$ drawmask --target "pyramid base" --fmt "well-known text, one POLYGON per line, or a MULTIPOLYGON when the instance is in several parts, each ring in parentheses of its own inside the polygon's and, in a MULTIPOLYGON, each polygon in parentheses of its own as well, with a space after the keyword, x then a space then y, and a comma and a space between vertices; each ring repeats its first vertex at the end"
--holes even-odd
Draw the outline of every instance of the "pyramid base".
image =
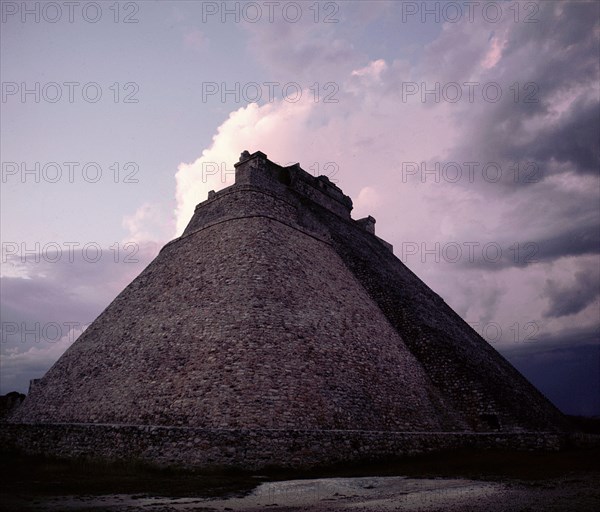
POLYGON ((336 464, 375 461, 432 452, 458 449, 557 450, 567 445, 570 436, 564 433, 536 432, 503 433, 443 432, 407 432, 315 430, 217 429, 151 426, 87 424, 15 424, 5 423, 0 426, 0 445, 3 450, 16 451, 30 455, 40 455, 64 458, 90 458, 108 461, 140 462, 162 467, 175 467, 211 470, 229 468, 248 470, 275 467, 294 469, 305 469, 336 464))

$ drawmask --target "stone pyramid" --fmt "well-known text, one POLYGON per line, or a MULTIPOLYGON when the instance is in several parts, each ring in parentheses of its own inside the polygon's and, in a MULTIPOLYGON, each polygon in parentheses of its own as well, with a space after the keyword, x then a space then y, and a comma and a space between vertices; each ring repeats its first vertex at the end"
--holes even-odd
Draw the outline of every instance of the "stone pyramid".
POLYGON ((199 204, 182 236, 168 243, 150 265, 110 304, 35 386, 11 419, 12 423, 146 426, 201 430, 304 432, 487 433, 559 432, 565 429, 565 419, 556 408, 393 254, 392 246, 375 235, 373 218, 351 219, 352 200, 324 176, 314 177, 296 165, 281 168, 260 151, 251 155, 245 151, 236 165, 235 184, 215 193, 199 204))

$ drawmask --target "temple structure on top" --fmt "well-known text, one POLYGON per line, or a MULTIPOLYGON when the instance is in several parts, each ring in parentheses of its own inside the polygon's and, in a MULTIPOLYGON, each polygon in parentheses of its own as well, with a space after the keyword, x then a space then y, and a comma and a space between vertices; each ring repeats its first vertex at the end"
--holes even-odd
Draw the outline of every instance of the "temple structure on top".
MULTIPOLYGON (((241 155, 239 162, 235 163, 235 185, 224 189, 218 192, 210 191, 208 195, 208 200, 197 205, 194 215, 184 232, 183 236, 195 231, 210 222, 213 217, 211 213, 211 202, 243 190, 249 191, 256 190, 261 194, 263 205, 253 205, 249 213, 255 214, 260 210, 266 215, 270 213, 271 203, 263 195, 270 194, 279 199, 289 196, 303 198, 303 202, 311 202, 344 219, 351 220, 351 213, 353 206, 351 198, 325 176, 316 177, 303 170, 298 163, 287 167, 283 167, 269 160, 265 154, 259 151, 252 154, 245 150, 241 155)), ((375 231, 375 218, 369 217, 354 221, 357 225, 374 235, 375 231)), ((392 245, 379 238, 377 239, 392 252, 392 245)), ((240 211, 234 210, 234 214, 238 215, 240 211)))

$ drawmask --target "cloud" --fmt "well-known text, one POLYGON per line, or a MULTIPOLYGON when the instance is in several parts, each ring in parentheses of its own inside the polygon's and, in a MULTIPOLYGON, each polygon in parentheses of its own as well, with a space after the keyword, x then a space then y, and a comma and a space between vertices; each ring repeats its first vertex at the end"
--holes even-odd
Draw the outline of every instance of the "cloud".
POLYGON ((133 214, 123 216, 122 225, 128 233, 123 242, 125 243, 130 242, 147 244, 154 243, 158 246, 157 250, 169 240, 173 230, 174 219, 165 210, 162 206, 154 203, 143 203, 133 214))
POLYGON ((560 409, 567 414, 590 416, 600 416, 600 337, 600 328, 597 326, 592 328, 578 328, 562 330, 533 343, 514 343, 510 346, 502 347, 501 353, 560 409))
POLYGON ((490 47, 482 62, 482 67, 486 69, 490 69, 497 65, 500 60, 502 56, 502 52, 507 43, 506 38, 501 39, 497 36, 492 36, 490 42, 490 47))
MULTIPOLYGON (((576 2, 539 4, 538 23, 516 23, 509 19, 497 24, 461 23, 446 26, 438 38, 428 46, 421 72, 430 82, 456 81, 495 82, 501 85, 504 94, 499 102, 476 101, 456 105, 457 131, 454 144, 427 160, 429 169, 437 162, 478 162, 478 168, 473 181, 464 177, 455 184, 443 183, 450 214, 456 219, 446 222, 455 226, 453 237, 460 242, 496 243, 504 249, 500 261, 490 261, 477 254, 474 261, 461 260, 465 271, 479 272, 479 268, 501 273, 513 267, 525 267, 554 262, 562 258, 600 253, 600 212, 597 195, 600 164, 600 107, 599 94, 600 72, 597 59, 600 24, 598 20, 598 4, 576 2), (456 207, 451 201, 459 195, 458 189, 468 189, 474 202, 472 207, 456 207), (482 168, 489 163, 500 169, 500 181, 484 179, 482 168), (508 249, 516 243, 527 250, 518 257, 508 249)), ((428 239, 444 243, 452 239, 441 233, 428 239)), ((547 265, 548 272, 556 270, 547 265)))
POLYGON ((371 186, 367 186, 361 189, 353 205, 354 207, 354 217, 361 217, 366 216, 377 207, 379 200, 379 194, 376 188, 371 186))
POLYGON ((569 171, 598 176, 600 166, 600 129, 598 121, 600 117, 600 106, 599 101, 585 97, 574 97, 566 111, 558 115, 555 120, 550 119, 527 144, 515 147, 513 152, 510 156, 516 160, 533 160, 546 169, 552 169, 549 162, 567 163, 569 171))
POLYGON ((47 253, 22 255, 3 255, 5 264, 11 271, 10 275, 3 275, 0 279, 0 308, 2 312, 0 392, 5 393, 13 390, 26 391, 30 378, 40 378, 62 354, 81 330, 95 319, 125 286, 135 278, 157 253, 157 244, 140 241, 135 243, 118 244, 108 247, 86 251, 81 247, 59 253, 47 253))
MULTIPOLYGON (((596 255, 600 254, 600 222, 593 222, 549 233, 547 229, 543 232, 538 232, 534 229, 530 230, 525 230, 515 236, 515 232, 511 230, 503 230, 475 242, 470 240, 465 236, 458 243, 467 246, 468 242, 477 244, 470 257, 461 258, 458 263, 464 268, 469 270, 482 269, 492 272, 499 272, 511 267, 527 267, 539 263, 555 261, 560 258, 575 256, 596 255)), ((457 243, 451 240, 445 243, 457 243)), ((577 217, 571 216, 572 221, 577 217)), ((465 246, 464 251, 469 251, 465 246)))
POLYGON ((42 377, 62 354, 66 351, 85 329, 87 325, 73 322, 67 325, 57 323, 53 325, 46 324, 39 327, 39 332, 48 334, 49 339, 41 336, 32 343, 28 343, 28 348, 24 351, 19 350, 20 347, 5 348, 0 361, 1 379, 1 388, 3 394, 14 390, 27 393, 29 380, 42 377), (58 332, 60 337, 55 336, 58 332))
POLYGON ((351 71, 351 76, 363 77, 367 77, 376 80, 380 80, 380 76, 382 72, 386 70, 388 67, 384 59, 380 59, 370 62, 368 65, 362 68, 351 71))
POLYGON ((550 317, 559 317, 576 314, 595 302, 595 309, 597 313, 600 308, 600 303, 598 303, 598 297, 600 297, 600 264, 588 264, 585 269, 583 269, 574 273, 574 282, 566 284, 562 284, 553 279, 548 279, 546 285, 544 292, 544 296, 550 300, 550 307, 545 311, 544 315, 550 317))
MULTIPOLYGON (((308 6, 304 6, 301 18, 296 22, 285 21, 284 16, 279 16, 271 23, 266 15, 260 22, 243 24, 249 38, 248 48, 251 53, 264 68, 269 70, 273 79, 287 81, 291 79, 307 87, 316 81, 321 83, 331 80, 335 77, 349 74, 363 56, 356 49, 349 38, 342 33, 345 23, 333 23, 315 22, 315 10, 310 14, 308 6)), ((347 15, 351 16, 356 7, 345 3, 339 13, 334 15, 331 11, 321 13, 330 16, 331 20, 340 20, 347 15)))
MULTIPOLYGON (((534 24, 508 23, 503 28, 505 33, 502 53, 495 65, 489 69, 479 68, 472 62, 463 64, 464 68, 451 79, 460 80, 471 79, 482 83, 495 81, 503 87, 503 96, 498 103, 476 102, 460 112, 465 128, 462 132, 462 142, 454 148, 453 155, 468 155, 475 161, 494 161, 504 164, 532 160, 544 171, 542 176, 547 177, 553 172, 571 172, 597 175, 600 163, 598 140, 600 136, 599 115, 600 72, 597 60, 600 25, 597 14, 598 6, 579 2, 561 3, 559 9, 554 2, 540 3, 539 22, 534 24), (570 164, 557 167, 554 162, 570 164)), ((446 64, 453 64, 465 56, 461 48, 449 46, 469 28, 463 25, 444 33, 431 47, 448 47, 436 58, 443 59, 446 64)), ((473 32, 483 38, 486 26, 474 24, 473 32)), ((520 188, 524 183, 508 179, 505 184, 513 188, 520 188)))
POLYGON ((21 253, 21 247, 3 246, 3 274, 0 278, 2 322, 0 389, 2 394, 14 390, 26 392, 29 380, 43 376, 74 340, 131 281, 150 263, 166 240, 173 224, 162 207, 145 202, 133 214, 123 217, 123 226, 128 232, 122 241, 108 247, 92 244, 69 246, 53 246, 35 253, 21 253))
POLYGON ((179 164, 176 176, 176 235, 180 235, 191 218, 195 207, 198 203, 205 200, 210 190, 219 190, 233 183, 235 174, 233 164, 238 161, 241 151, 246 150, 252 152, 259 150, 267 153, 271 159, 288 161, 289 155, 300 154, 292 148, 305 136, 306 124, 314 104, 310 99, 310 91, 304 90, 298 102, 290 102, 282 99, 260 106, 256 103, 252 103, 231 113, 226 121, 219 127, 210 147, 204 150, 201 156, 193 162, 179 164))

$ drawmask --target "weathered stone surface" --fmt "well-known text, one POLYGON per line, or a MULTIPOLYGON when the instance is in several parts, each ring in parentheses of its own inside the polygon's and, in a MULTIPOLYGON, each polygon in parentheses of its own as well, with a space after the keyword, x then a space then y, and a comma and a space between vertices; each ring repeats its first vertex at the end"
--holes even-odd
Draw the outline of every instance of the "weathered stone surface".
POLYGON ((4 421, 7 417, 15 411, 25 399, 25 395, 21 393, 15 392, 10 392, 5 395, 0 395, 0 421, 4 421))
MULTIPOLYGON (((314 178, 296 165, 282 169, 258 152, 236 164, 236 184, 214 194, 198 206, 183 235, 165 246, 155 260, 112 302, 34 388, 10 421, 17 423, 111 424, 161 426, 160 432, 186 432, 173 436, 206 463, 215 449, 214 429, 233 429, 230 457, 241 461, 248 450, 277 451, 277 444, 265 429, 276 429, 287 451, 296 441, 299 452, 289 460, 299 461, 326 446, 334 460, 344 438, 361 453, 373 456, 388 449, 398 452, 423 451, 456 444, 452 439, 480 439, 473 432, 499 432, 499 445, 519 438, 516 433, 531 431, 562 431, 568 426, 560 413, 441 299, 394 256, 390 245, 375 236, 373 217, 354 221, 350 216, 353 202, 325 177, 314 178), (411 435, 407 433, 456 432, 454 436, 411 435)), ((131 426, 131 434, 151 439, 150 431, 131 426)), ((76 444, 85 437, 79 425, 76 444)), ((151 443, 143 452, 146 458, 152 453, 151 443)))
POLYGON ((56 424, 5 424, 0 430, 0 445, 19 449, 28 454, 34 455, 51 453, 56 456, 68 458, 78 457, 101 458, 111 461, 126 459, 146 462, 161 466, 175 466, 206 469, 225 468, 259 469, 269 466, 292 468, 307 468, 349 462, 364 462, 413 455, 441 450, 466 449, 558 450, 570 442, 570 435, 561 433, 546 433, 398 432, 343 430, 250 429, 206 429, 179 427, 151 427, 124 425, 56 424))

